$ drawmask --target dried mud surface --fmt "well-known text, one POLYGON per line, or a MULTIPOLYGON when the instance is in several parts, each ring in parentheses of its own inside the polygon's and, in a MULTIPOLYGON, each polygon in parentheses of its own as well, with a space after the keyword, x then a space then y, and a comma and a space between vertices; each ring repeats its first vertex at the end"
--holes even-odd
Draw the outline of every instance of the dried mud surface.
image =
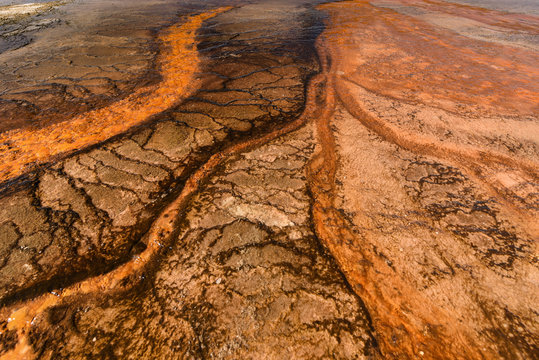
POLYGON ((198 55, 197 90, 179 104, 170 105, 136 128, 5 182, 0 197, 0 359, 142 359, 284 359, 534 359, 539 351, 538 306, 539 124, 539 74, 536 42, 539 18, 431 0, 342 1, 319 6, 319 11, 301 2, 261 2, 208 13, 196 34, 198 55))

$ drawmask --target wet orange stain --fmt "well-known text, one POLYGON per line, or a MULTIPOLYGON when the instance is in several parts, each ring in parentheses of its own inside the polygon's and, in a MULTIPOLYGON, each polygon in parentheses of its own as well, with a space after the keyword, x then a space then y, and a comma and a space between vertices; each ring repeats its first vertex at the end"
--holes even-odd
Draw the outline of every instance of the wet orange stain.
POLYGON ((158 84, 142 88, 124 99, 109 106, 82 114, 68 121, 50 125, 40 129, 15 129, 0 134, 0 182, 4 181, 22 174, 35 165, 45 162, 54 156, 67 153, 102 141, 121 133, 176 104, 188 95, 194 88, 195 75, 198 70, 200 62, 195 43, 196 33, 203 21, 227 9, 223 9, 190 17, 183 23, 170 27, 159 36, 163 49, 158 59, 162 81, 158 84))
MULTIPOLYGON (((420 102, 453 112, 460 112, 464 107, 468 113, 472 109, 477 116, 492 114, 501 115, 531 115, 539 113, 539 55, 534 51, 477 40, 439 29, 411 16, 401 14, 387 8, 377 7, 364 1, 325 4, 324 9, 330 13, 335 24, 326 31, 328 41, 339 45, 339 58, 352 59, 341 63, 340 71, 356 83, 373 92, 408 102, 420 102)), ((451 9, 460 16, 462 7, 442 2, 440 8, 448 13, 451 9)), ((415 6, 419 4, 432 10, 438 10, 436 2, 409 1, 415 6)), ((535 35, 539 34, 539 18, 531 31, 535 35)), ((391 2, 397 4, 409 2, 396 0, 391 2)), ((488 18, 490 12, 485 10, 484 18, 488 18)))
MULTIPOLYGON (((331 14, 331 25, 324 33, 325 46, 329 47, 335 60, 334 70, 338 77, 336 84, 342 97, 348 98, 344 103, 353 116, 358 111, 363 124, 372 129, 388 140, 408 149, 413 149, 457 163, 469 170, 469 175, 479 181, 502 203, 525 223, 530 221, 530 216, 518 202, 518 198, 502 185, 492 180, 492 173, 510 170, 529 183, 538 180, 539 166, 535 158, 519 158, 509 154, 461 144, 441 143, 437 138, 424 134, 411 132, 395 124, 388 123, 367 112, 353 95, 345 96, 352 84, 374 93, 411 104, 421 103, 472 119, 483 117, 535 117, 539 112, 539 55, 535 52, 468 38, 446 30, 436 28, 422 21, 386 8, 379 8, 364 1, 348 1, 324 5, 322 8, 331 14)), ((527 226, 533 235, 539 231, 538 225, 527 226)), ((444 2, 444 9, 452 5, 444 2)), ((413 3, 427 3, 417 0, 413 3)))

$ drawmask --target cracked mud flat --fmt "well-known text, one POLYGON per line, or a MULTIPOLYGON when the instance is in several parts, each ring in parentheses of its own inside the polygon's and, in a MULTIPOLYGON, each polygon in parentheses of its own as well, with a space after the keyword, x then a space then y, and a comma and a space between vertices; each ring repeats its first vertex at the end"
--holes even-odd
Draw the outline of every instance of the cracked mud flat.
MULTIPOLYGON (((179 23, 160 30, 155 59, 173 58, 179 65, 161 60, 141 88, 131 75, 121 80, 134 85, 131 95, 108 94, 94 114, 105 115, 143 103, 140 119, 122 110, 128 121, 111 135, 95 130, 96 137, 36 156, 30 145, 28 157, 13 151, 15 172, 4 172, 0 200, 0 358, 43 359, 99 358, 260 359, 420 359, 534 359, 538 353, 538 205, 539 77, 537 43, 539 20, 533 16, 434 1, 393 0, 332 2, 315 9, 313 2, 263 2, 208 11, 189 9, 179 23), (165 35, 194 36, 197 49, 163 40, 165 35), (183 72, 174 72, 184 61, 195 65, 183 72), (170 80, 184 88, 174 93, 170 80), (143 107, 153 98, 159 105, 143 107)), ((47 110, 38 110, 31 126, 17 106, 8 109, 14 125, 0 136, 13 139, 1 156, 20 143, 14 134, 47 134, 52 126, 60 130, 92 118, 61 96, 57 101, 77 115, 63 120, 47 121, 47 110)), ((21 101, 33 101, 35 92, 26 92, 21 101)), ((119 122, 113 116, 103 124, 119 122)))

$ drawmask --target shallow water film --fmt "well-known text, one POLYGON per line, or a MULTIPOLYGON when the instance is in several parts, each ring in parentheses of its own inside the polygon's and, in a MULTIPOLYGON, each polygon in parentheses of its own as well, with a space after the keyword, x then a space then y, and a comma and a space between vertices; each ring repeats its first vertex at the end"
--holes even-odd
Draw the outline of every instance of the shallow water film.
POLYGON ((539 359, 539 4, 528 0, 349 0, 345 1, 269 0, 0 0, 0 360, 13 359, 539 359))

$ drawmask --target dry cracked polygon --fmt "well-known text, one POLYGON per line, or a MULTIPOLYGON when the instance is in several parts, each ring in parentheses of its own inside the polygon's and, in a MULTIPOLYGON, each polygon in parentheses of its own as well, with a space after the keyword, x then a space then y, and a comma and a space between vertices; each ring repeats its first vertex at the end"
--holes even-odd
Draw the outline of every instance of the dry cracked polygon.
POLYGON ((216 19, 200 36, 204 41, 199 45, 201 53, 206 57, 201 76, 201 89, 189 99, 147 126, 138 128, 123 136, 62 160, 33 174, 33 181, 10 192, 5 191, 0 201, 3 205, 0 222, 3 226, 10 227, 22 207, 28 207, 23 219, 15 227, 29 227, 42 223, 39 237, 23 229, 17 230, 17 241, 9 240, 10 246, 5 251, 2 270, 6 280, 0 288, 0 300, 10 301, 24 294, 30 295, 66 285, 83 277, 98 273, 128 259, 145 247, 143 237, 157 213, 173 195, 179 193, 183 181, 216 150, 237 139, 242 134, 251 136, 269 131, 297 117, 303 108, 305 82, 317 68, 313 52, 307 48, 302 61, 295 61, 294 47, 277 56, 265 53, 265 37, 251 42, 232 40, 236 34, 220 32, 216 19), (258 93, 264 88, 282 80, 294 82, 295 88, 281 88, 277 95, 264 97, 258 93), (225 47, 212 47, 213 42, 225 38, 234 42, 237 49, 249 49, 232 55, 225 47), (238 82, 233 90, 227 86, 228 82, 245 77, 246 64, 250 64, 249 73, 254 72, 250 79, 260 77, 260 81, 252 80, 242 85, 238 82), (31 247, 20 247, 24 243, 36 244, 31 247), (258 84, 255 89, 248 88, 252 82, 258 84), (217 73, 222 80, 214 81, 217 73))
POLYGON ((40 319, 31 336, 32 343, 47 358, 87 358, 104 356, 134 358, 214 358, 218 359, 255 358, 278 359, 284 356, 293 359, 321 359, 330 357, 344 359, 368 358, 377 352, 368 316, 360 300, 349 287, 333 260, 320 245, 312 229, 309 216, 310 204, 306 181, 305 168, 315 148, 311 126, 227 161, 222 171, 211 178, 207 187, 192 199, 187 207, 177 240, 167 251, 155 273, 147 273, 141 285, 123 294, 113 294, 70 301, 48 311, 49 315, 40 319), (288 195, 293 198, 292 206, 282 206, 288 195))

